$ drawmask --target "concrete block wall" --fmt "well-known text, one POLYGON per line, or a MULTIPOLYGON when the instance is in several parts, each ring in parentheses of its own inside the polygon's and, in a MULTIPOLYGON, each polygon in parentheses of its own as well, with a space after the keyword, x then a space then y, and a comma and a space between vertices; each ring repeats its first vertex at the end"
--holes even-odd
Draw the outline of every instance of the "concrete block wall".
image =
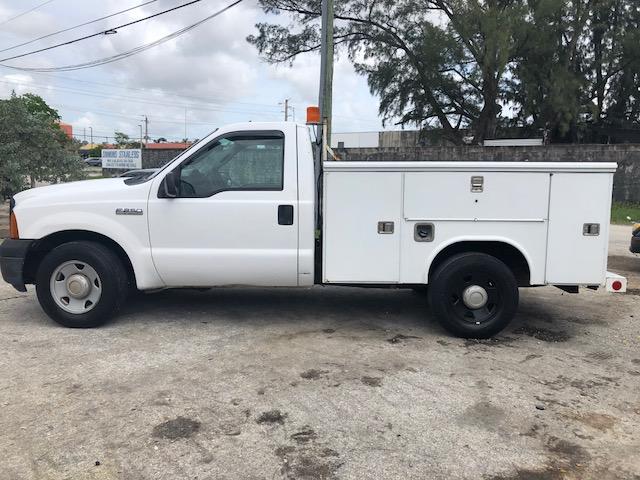
POLYGON ((640 144, 598 145, 572 145, 567 144, 525 147, 442 146, 418 147, 354 148, 336 151, 344 161, 482 161, 563 162, 615 162, 619 165, 614 178, 614 191, 613 196, 615 201, 640 203, 640 144))
POLYGON ((142 149, 142 168, 157 168, 163 166, 185 150, 182 149, 160 149, 156 150, 146 149, 142 149))
MULTIPOLYGON (((345 161, 510 161, 537 162, 541 161, 558 162, 618 162, 618 168, 614 178, 614 200, 622 202, 631 202, 640 203, 640 144, 598 145, 571 145, 567 144, 525 147, 442 146, 422 147, 401 147, 355 148, 336 150, 345 161)), ((153 168, 162 166, 180 154, 183 150, 143 150, 142 168, 153 168)))

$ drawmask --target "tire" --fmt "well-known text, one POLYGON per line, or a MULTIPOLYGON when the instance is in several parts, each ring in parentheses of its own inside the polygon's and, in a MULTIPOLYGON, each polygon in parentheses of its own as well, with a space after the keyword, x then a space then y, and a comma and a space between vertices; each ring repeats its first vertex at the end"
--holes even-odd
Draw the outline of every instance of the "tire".
POLYGON ((86 241, 64 243, 50 251, 41 262, 36 273, 36 292, 40 305, 47 315, 61 325, 73 328, 92 328, 103 324, 117 313, 127 297, 129 285, 126 271, 119 257, 110 249, 99 243, 86 241))
POLYGON ((513 273, 503 262, 492 256, 481 253, 470 252, 456 255, 446 260, 438 267, 429 283, 429 301, 432 312, 444 328, 454 335, 465 338, 488 338, 503 330, 512 320, 517 310, 519 298, 518 286, 513 273))

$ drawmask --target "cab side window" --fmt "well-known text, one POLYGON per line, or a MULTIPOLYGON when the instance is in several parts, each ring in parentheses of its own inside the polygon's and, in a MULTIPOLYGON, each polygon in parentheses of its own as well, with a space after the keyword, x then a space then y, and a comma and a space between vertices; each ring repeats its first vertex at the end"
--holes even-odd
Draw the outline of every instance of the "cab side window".
POLYGON ((284 149, 284 135, 279 132, 256 135, 247 134, 226 136, 217 139, 196 154, 180 167, 180 197, 204 198, 223 191, 236 190, 283 190, 284 149))

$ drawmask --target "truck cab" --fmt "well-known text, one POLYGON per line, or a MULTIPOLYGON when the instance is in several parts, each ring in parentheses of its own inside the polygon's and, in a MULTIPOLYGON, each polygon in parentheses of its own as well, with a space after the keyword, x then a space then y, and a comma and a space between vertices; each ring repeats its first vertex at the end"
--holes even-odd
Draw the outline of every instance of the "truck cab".
POLYGON ((504 328, 516 313, 519 287, 553 284, 571 291, 581 285, 593 287, 611 283, 606 268, 609 215, 614 164, 590 163, 430 162, 326 162, 318 179, 308 127, 288 122, 248 123, 228 125, 215 131, 150 176, 83 181, 28 190, 15 195, 11 203, 11 237, 0 246, 0 264, 4 279, 23 292, 26 284, 35 284, 38 299, 45 312, 60 324, 73 327, 95 327, 114 315, 132 290, 239 285, 301 287, 324 284, 388 287, 429 287, 429 299, 436 317, 454 334, 470 337, 489 337, 504 328))

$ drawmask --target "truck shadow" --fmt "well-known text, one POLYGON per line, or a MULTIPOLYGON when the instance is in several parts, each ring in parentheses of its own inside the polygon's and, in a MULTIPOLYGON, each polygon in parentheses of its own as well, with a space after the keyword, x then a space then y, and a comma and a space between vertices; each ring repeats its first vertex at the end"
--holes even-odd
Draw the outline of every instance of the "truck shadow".
MULTIPOLYGON (((403 289, 375 289, 340 287, 315 287, 306 289, 284 288, 257 288, 225 287, 201 291, 190 289, 167 290, 150 294, 140 294, 133 297, 116 321, 115 325, 132 322, 175 323, 191 324, 202 323, 238 325, 247 324, 264 327, 275 325, 289 324, 299 329, 331 330, 346 327, 357 330, 379 330, 389 332, 390 337, 397 333, 405 335, 445 337, 451 337, 438 323, 429 310, 426 294, 403 289)), ((519 312, 513 322, 499 336, 531 337, 545 341, 566 341, 573 337, 582 326, 599 321, 576 322, 566 318, 554 304, 540 302, 535 295, 522 295, 519 312)))
POLYGON ((306 324, 329 328, 348 324, 366 329, 410 330, 424 334, 444 332, 432 318, 429 312, 426 294, 402 289, 372 289, 341 287, 315 287, 306 289, 286 288, 260 288, 224 287, 201 291, 190 289, 167 290, 150 294, 139 294, 129 301, 116 322, 137 322, 144 316, 144 321, 163 322, 224 322, 260 324, 290 323, 298 326, 306 324))

